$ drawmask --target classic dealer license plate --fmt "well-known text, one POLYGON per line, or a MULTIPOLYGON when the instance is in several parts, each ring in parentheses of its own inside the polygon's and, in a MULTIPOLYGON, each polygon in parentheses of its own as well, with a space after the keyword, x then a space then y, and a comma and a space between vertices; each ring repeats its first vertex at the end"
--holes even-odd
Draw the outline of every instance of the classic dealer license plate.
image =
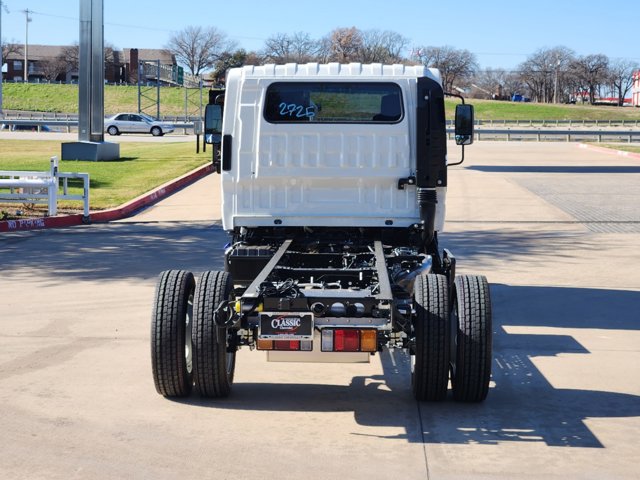
POLYGON ((259 338, 267 340, 313 340, 314 328, 313 314, 309 313, 273 312, 264 312, 260 314, 260 327, 259 338))

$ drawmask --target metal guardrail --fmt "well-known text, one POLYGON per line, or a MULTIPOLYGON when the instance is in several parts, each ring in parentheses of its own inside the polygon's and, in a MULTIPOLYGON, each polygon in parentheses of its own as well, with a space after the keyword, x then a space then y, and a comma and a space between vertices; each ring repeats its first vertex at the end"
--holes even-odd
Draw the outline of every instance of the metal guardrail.
MULTIPOLYGON (((558 140, 575 141, 586 138, 601 142, 606 138, 613 138, 622 139, 629 142, 640 141, 640 130, 633 129, 625 130, 609 128, 579 129, 566 128, 562 129, 552 128, 484 128, 480 127, 475 129, 476 140, 486 140, 490 138, 504 138, 508 141, 519 139, 528 139, 532 137, 537 141, 544 141, 549 139, 558 140)), ((77 120, 68 120, 46 119, 38 119, 21 120, 13 119, 4 119, 2 123, 12 125, 30 125, 66 128, 69 133, 72 127, 77 127, 77 120)), ((201 120, 200 119, 187 122, 172 122, 176 129, 183 129, 186 135, 187 130, 194 130, 194 124, 201 120)), ((450 139, 454 128, 447 128, 450 139)))
MULTIPOLYGON (((533 139, 537 141, 557 140, 572 141, 578 141, 586 139, 593 140, 601 142, 605 139, 614 139, 631 143, 635 141, 640 141, 640 130, 598 129, 554 129, 526 128, 516 129, 511 128, 505 129, 495 129, 475 128, 475 140, 503 139, 507 141, 533 139)), ((447 131, 449 138, 453 138, 454 130, 448 128, 447 131)))
MULTIPOLYGON (((70 120, 48 119, 44 118, 36 119, 5 119, 0 120, 0 124, 5 125, 32 125, 37 127, 39 132, 43 126, 61 128, 68 133, 74 128, 78 128, 78 119, 70 120)), ((183 129, 186 135, 186 130, 193 130, 195 121, 200 121, 200 119, 192 121, 186 122, 175 121, 177 122, 171 122, 175 127, 177 129, 183 129)))
MULTIPOLYGON (((575 126, 590 127, 633 127, 640 126, 640 114, 637 119, 618 119, 598 120, 570 119, 564 120, 556 119, 552 120, 542 119, 480 119, 476 118, 475 125, 479 127, 484 126, 498 127, 502 126, 533 127, 551 127, 566 126, 571 127, 575 126)), ((4 121, 2 118, 6 119, 6 121, 27 119, 34 120, 77 120, 79 115, 72 113, 39 112, 9 111, 5 110, 4 116, 0 119, 0 123, 4 121)), ((190 122, 201 118, 197 116, 190 115, 185 118, 185 115, 163 115, 158 120, 173 122, 190 122)), ((453 126, 453 120, 446 120, 447 126, 453 126)))
MULTIPOLYGON (((578 126, 587 127, 591 126, 596 127, 640 126, 640 118, 637 119, 620 119, 598 120, 571 119, 563 120, 557 119, 551 120, 541 119, 537 120, 527 119, 475 119, 475 126, 520 126, 539 127, 578 126)), ((447 126, 453 126, 453 120, 447 120, 447 126)))

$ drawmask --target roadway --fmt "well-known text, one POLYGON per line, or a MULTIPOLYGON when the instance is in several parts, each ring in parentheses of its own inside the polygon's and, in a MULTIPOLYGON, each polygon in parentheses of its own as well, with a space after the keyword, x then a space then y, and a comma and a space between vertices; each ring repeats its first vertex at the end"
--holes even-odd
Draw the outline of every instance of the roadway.
POLYGON ((484 404, 418 403, 412 399, 407 358, 400 350, 379 355, 365 365, 270 364, 260 351, 239 351, 233 395, 224 400, 168 400, 156 394, 151 376, 149 338, 150 319, 156 276, 164 269, 181 267, 195 272, 221 268, 226 237, 219 224, 217 175, 209 176, 127 221, 65 229, 8 233, 0 236, 0 300, 0 469, 4 478, 110 478, 321 479, 534 479, 637 479, 637 451, 640 429, 640 161, 578 148, 575 144, 480 142, 468 148, 466 163, 449 171, 448 224, 440 243, 456 253, 459 273, 483 273, 490 279, 494 311, 494 354, 492 388, 484 404))

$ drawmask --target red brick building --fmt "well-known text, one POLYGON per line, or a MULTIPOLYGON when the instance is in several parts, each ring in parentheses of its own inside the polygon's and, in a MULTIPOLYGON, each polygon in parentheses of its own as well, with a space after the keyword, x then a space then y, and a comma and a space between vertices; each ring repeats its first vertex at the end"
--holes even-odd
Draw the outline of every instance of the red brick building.
MULTIPOLYGON (((28 48, 28 63, 27 68, 28 82, 49 82, 76 83, 78 76, 78 46, 63 46, 41 45, 31 44, 28 48)), ((122 50, 107 50, 105 54, 105 80, 109 83, 137 83, 138 62, 155 62, 160 61, 161 66, 170 69, 177 66, 175 56, 165 49, 133 49, 127 48, 122 50)), ((2 76, 5 82, 24 82, 24 53, 10 53, 5 60, 7 64, 7 72, 2 76)))

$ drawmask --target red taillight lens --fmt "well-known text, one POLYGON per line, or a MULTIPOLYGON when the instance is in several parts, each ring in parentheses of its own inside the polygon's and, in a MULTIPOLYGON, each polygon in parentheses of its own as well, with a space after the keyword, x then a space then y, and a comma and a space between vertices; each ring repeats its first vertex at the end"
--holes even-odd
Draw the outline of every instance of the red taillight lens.
POLYGON ((355 352, 359 351, 359 330, 335 330, 334 350, 336 351, 355 352))
POLYGON ((281 351, 296 351, 300 350, 300 341, 296 341, 276 340, 274 343, 274 349, 281 351))

